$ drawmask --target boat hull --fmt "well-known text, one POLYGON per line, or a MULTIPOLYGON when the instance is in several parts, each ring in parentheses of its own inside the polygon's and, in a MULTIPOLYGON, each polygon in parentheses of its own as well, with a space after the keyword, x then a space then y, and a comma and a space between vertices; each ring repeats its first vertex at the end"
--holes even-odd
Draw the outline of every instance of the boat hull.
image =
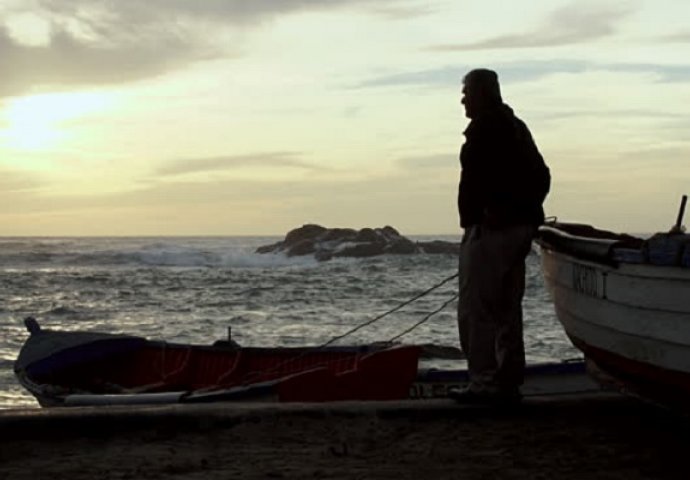
MULTIPOLYGON (((280 398, 280 382, 265 382, 260 384, 202 392, 176 391, 153 393, 118 394, 81 393, 73 394, 48 394, 40 386, 23 383, 25 387, 33 394, 42 407, 110 406, 115 405, 125 406, 175 404, 253 402, 272 402, 291 401, 280 398)), ((528 365, 525 374, 525 383, 521 389, 525 398, 586 394, 596 394, 601 392, 600 386, 592 380, 587 373, 585 363, 579 360, 528 365)), ((449 390, 467 385, 469 377, 467 370, 442 370, 431 369, 420 371, 403 396, 393 399, 423 401, 448 398, 449 390)), ((310 401, 317 401, 313 397, 310 401)))
MULTIPOLYGON (((354 347, 350 348, 238 348, 228 349, 209 346, 170 344, 159 342, 137 341, 132 345, 131 339, 116 336, 61 349, 29 362, 18 361, 15 365, 15 374, 21 384, 34 395, 42 406, 155 403, 173 403, 215 401, 225 399, 261 398, 284 402, 302 402, 356 400, 389 400, 406 398, 411 384, 416 378, 420 349, 415 346, 396 346, 385 348, 354 347)), ((23 351, 31 351, 31 344, 27 342, 23 351)), ((49 336, 51 332, 38 334, 49 336)))
MULTIPOLYGON (((545 280, 553 300, 557 316, 574 345, 582 351, 590 362, 593 376, 607 385, 612 383, 623 391, 666 404, 685 404, 690 398, 690 269, 674 266, 663 266, 643 263, 631 264, 612 261, 613 256, 603 248, 598 256, 578 254, 577 240, 570 237, 568 249, 557 242, 539 240, 545 280)), ((615 240, 608 243, 609 250, 615 248, 615 240)))

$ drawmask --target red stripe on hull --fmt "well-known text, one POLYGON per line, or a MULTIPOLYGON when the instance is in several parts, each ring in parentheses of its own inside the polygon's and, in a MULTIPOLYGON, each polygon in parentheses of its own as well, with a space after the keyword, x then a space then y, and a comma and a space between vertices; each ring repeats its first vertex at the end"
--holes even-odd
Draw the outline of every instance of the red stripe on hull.
MULTIPOLYGON (((690 411, 690 373, 671 370, 627 358, 612 352, 595 347, 580 339, 569 335, 574 345, 584 353, 587 359, 595 363, 598 368, 615 379, 624 393, 630 393, 676 408, 690 411)), ((593 374, 594 378, 601 381, 602 379, 593 374)))

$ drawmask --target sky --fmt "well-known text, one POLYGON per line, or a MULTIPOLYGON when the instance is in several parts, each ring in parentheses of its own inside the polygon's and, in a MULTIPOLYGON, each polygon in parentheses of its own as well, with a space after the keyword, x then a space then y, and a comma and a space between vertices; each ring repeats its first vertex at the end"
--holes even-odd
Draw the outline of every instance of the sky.
POLYGON ((392 225, 404 234, 459 234, 456 202, 459 174, 458 154, 467 122, 460 103, 461 77, 473 67, 492 68, 498 72, 504 99, 528 125, 553 175, 552 189, 545 205, 547 215, 618 231, 647 232, 666 230, 675 222, 681 195, 690 193, 690 4, 687 0, 531 0, 523 2, 443 0, 0 0, 0 236, 145 235, 280 235, 305 223, 357 228, 392 225))

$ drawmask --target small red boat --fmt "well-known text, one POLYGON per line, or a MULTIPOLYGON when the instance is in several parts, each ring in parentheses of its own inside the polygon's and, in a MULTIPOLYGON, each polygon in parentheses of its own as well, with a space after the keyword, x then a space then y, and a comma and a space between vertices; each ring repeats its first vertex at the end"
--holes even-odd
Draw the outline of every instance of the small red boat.
POLYGON ((34 318, 28 318, 25 322, 31 334, 22 348, 15 364, 15 373, 20 383, 34 395, 42 406, 75 405, 113 403, 162 403, 199 402, 246 399, 263 399, 287 402, 315 402, 349 400, 390 400, 408 398, 411 385, 415 381, 421 348, 417 346, 367 346, 279 348, 240 347, 233 342, 221 341, 211 345, 178 344, 149 340, 141 337, 103 333, 42 330, 34 318))

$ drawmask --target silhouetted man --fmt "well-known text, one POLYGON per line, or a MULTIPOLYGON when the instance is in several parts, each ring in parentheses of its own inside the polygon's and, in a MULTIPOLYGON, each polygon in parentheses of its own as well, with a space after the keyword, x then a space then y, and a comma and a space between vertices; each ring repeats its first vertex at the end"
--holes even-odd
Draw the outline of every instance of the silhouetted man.
POLYGON ((464 133, 466 138, 460 154, 461 172, 458 200, 461 227, 465 229, 460 252, 460 270, 458 320, 461 346, 467 357, 470 382, 466 388, 451 391, 450 396, 462 403, 511 403, 521 401, 520 386, 523 382, 525 360, 522 317, 522 301, 525 285, 525 260, 531 248, 531 243, 537 228, 545 220, 542 204, 550 188, 550 174, 526 126, 502 100, 497 74, 492 70, 478 69, 469 72, 463 79, 462 102, 470 122, 464 133))

